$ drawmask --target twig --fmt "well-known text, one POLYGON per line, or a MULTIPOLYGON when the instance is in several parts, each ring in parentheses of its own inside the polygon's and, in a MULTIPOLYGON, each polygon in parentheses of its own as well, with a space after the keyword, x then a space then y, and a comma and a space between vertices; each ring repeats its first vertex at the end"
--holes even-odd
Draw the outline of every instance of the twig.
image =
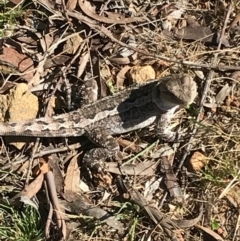
POLYGON ((52 171, 48 171, 45 175, 46 182, 47 184, 47 188, 49 192, 50 199, 53 205, 55 214, 56 215, 58 227, 62 232, 63 237, 66 238, 66 224, 64 218, 64 214, 62 210, 61 209, 57 195, 56 187, 53 174, 52 171))
POLYGON ((33 150, 31 154, 30 161, 29 159, 29 164, 26 177, 25 183, 25 187, 28 186, 30 178, 33 165, 34 157, 35 153, 36 153, 40 142, 40 138, 37 138, 34 144, 33 150))

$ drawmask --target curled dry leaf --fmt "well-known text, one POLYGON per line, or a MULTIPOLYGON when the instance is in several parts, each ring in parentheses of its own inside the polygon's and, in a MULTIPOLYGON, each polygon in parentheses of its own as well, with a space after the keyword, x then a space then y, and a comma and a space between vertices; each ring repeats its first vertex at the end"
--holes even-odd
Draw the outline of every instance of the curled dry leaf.
POLYGON ((119 88, 123 87, 124 82, 126 77, 126 73, 132 68, 130 66, 126 66, 122 68, 119 72, 116 77, 116 84, 117 88, 119 88))
POLYGON ((207 163, 207 159, 205 155, 197 151, 195 152, 194 153, 191 158, 190 161, 191 166, 194 171, 198 171, 202 169, 205 165, 207 163))
POLYGON ((134 83, 140 83, 138 84, 144 83, 148 80, 153 79, 155 79, 155 72, 153 68, 149 65, 145 66, 134 66, 129 72, 130 76, 134 83))

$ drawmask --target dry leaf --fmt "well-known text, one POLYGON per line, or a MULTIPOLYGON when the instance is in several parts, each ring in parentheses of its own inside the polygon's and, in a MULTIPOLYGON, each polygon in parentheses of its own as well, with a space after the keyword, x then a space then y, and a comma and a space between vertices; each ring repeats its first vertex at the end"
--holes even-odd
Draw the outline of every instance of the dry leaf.
POLYGON ((240 206, 240 186, 238 183, 238 185, 231 187, 232 188, 228 190, 225 196, 228 200, 235 208, 239 208, 240 206))
POLYGON ((230 76, 230 78, 235 79, 233 80, 239 81, 240 79, 240 71, 234 71, 230 76))
POLYGON ((56 154, 52 154, 52 155, 48 157, 48 164, 50 167, 52 171, 54 176, 54 180, 56 185, 56 191, 60 194, 64 193, 63 192, 64 184, 64 179, 61 170, 59 166, 59 163, 61 163, 61 161, 56 154))
POLYGON ((211 31, 209 27, 201 27, 203 26, 196 27, 192 27, 186 26, 188 27, 185 27, 176 31, 175 34, 175 36, 181 39, 190 40, 200 40, 203 42, 212 42, 213 37, 214 33, 211 31))
POLYGON ((75 54, 81 44, 83 40, 78 34, 74 34, 74 35, 67 39, 63 47, 63 52, 69 54, 75 54))
POLYGON ((216 96, 216 103, 220 104, 223 103, 223 102, 228 95, 230 94, 231 88, 228 84, 225 84, 216 96))
POLYGON ((116 77, 116 84, 117 88, 119 88, 123 87, 124 82, 126 77, 126 73, 131 69, 131 67, 127 65, 128 66, 123 67, 118 73, 116 77))
POLYGON ((203 232, 207 234, 213 238, 215 239, 213 240, 220 241, 224 241, 222 237, 210 229, 202 226, 200 225, 194 225, 199 229, 203 231, 203 232))
POLYGON ((33 63, 32 59, 25 55, 18 52, 14 49, 12 48, 4 47, 1 56, 0 54, 0 59, 9 63, 17 69, 22 73, 27 72, 26 74, 22 76, 22 77, 26 79, 26 81, 30 81, 33 76, 34 63, 33 63))
POLYGON ((66 9, 71 10, 69 11, 73 11, 76 7, 77 3, 77 0, 68 0, 66 5, 66 9))
POLYGON ((33 176, 37 176, 38 175, 42 172, 43 174, 47 173, 50 169, 49 165, 48 164, 45 160, 44 158, 40 158, 39 161, 39 165, 36 165, 34 168, 32 172, 33 174, 33 176))
POLYGON ((202 167, 204 167, 206 165, 207 161, 207 159, 205 155, 197 151, 195 152, 194 153, 191 158, 190 161, 191 166, 194 171, 198 171, 202 169, 202 167))
POLYGON ((145 66, 135 66, 132 68, 131 68, 129 72, 130 76, 134 83, 140 83, 138 84, 144 83, 148 80, 153 79, 155 79, 155 72, 153 68, 149 65, 145 66))
MULTIPOLYGON (((131 17, 125 18, 122 14, 120 18, 118 14, 118 17, 111 19, 111 18, 100 15, 95 12, 95 7, 93 7, 89 1, 85 0, 78 0, 78 3, 82 11, 88 16, 98 21, 111 24, 116 24, 114 23, 120 24, 124 24, 134 22, 142 22, 146 21, 145 18, 137 17, 131 17)), ((107 11, 104 11, 105 14, 108 14, 107 11)))
POLYGON ((172 154, 171 156, 163 156, 161 162, 161 168, 165 175, 164 182, 170 194, 170 196, 176 198, 178 202, 183 202, 184 198, 179 185, 178 180, 173 170, 172 166, 172 162, 174 158, 172 154))
POLYGON ((44 178, 44 176, 42 172, 35 178, 35 180, 28 185, 25 189, 18 194, 18 195, 22 196, 26 196, 30 199, 35 195, 37 194, 40 189, 41 189, 44 178))
POLYGON ((75 193, 80 191, 80 186, 79 188, 80 182, 80 172, 78 164, 78 158, 80 154, 76 154, 71 160, 68 166, 65 178, 64 194, 65 193, 69 191, 75 193))
MULTIPOLYGON (((211 43, 216 45, 219 41, 219 36, 221 36, 217 33, 213 33, 209 27, 205 27, 201 26, 191 27, 187 26, 175 32, 175 37, 182 39, 189 40, 198 40, 204 43, 211 43)), ((222 44, 226 47, 230 47, 230 45, 226 37, 224 36, 223 35, 222 44)))
POLYGON ((44 64, 43 68, 46 69, 47 69, 58 66, 58 67, 63 66, 65 65, 68 60, 69 62, 70 57, 69 56, 61 55, 60 56, 56 56, 53 58, 48 58, 44 63, 44 64))
POLYGON ((134 152, 138 152, 140 150, 139 146, 135 143, 131 141, 125 139, 119 138, 117 140, 118 144, 126 149, 134 152))
POLYGON ((90 53, 89 51, 84 53, 83 53, 78 64, 78 68, 77 77, 79 78, 81 77, 83 73, 86 68, 88 62, 90 58, 90 53))

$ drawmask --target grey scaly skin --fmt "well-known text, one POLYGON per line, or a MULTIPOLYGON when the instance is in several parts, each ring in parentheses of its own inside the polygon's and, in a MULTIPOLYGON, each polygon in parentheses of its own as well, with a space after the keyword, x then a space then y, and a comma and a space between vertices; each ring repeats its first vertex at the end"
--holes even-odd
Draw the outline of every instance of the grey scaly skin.
POLYGON ((103 158, 108 155, 112 156, 119 151, 119 147, 116 141, 112 136, 143 128, 157 121, 157 131, 159 136, 169 141, 174 141, 177 134, 167 129, 168 124, 177 108, 192 103, 197 94, 197 89, 196 84, 189 75, 176 75, 171 75, 159 80, 152 80, 143 85, 131 87, 116 94, 99 100, 93 103, 71 112, 51 117, 46 117, 24 121, 4 123, 0 123, 0 136, 21 136, 44 137, 63 137, 86 136, 92 141, 104 148, 93 148, 84 158, 85 163, 90 158, 96 159, 103 158))

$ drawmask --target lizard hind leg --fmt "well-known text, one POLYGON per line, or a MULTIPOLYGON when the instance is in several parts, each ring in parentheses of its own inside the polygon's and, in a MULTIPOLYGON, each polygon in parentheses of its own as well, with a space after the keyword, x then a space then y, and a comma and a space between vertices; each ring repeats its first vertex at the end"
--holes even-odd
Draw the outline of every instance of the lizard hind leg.
POLYGON ((119 151, 119 146, 116 140, 105 130, 101 130, 97 128, 95 128, 86 133, 86 136, 94 143, 100 146, 99 148, 94 148, 89 151, 85 154, 83 158, 83 162, 86 166, 87 167, 92 170, 103 171, 105 166, 105 160, 112 157, 116 157, 119 156, 120 150, 119 151))

